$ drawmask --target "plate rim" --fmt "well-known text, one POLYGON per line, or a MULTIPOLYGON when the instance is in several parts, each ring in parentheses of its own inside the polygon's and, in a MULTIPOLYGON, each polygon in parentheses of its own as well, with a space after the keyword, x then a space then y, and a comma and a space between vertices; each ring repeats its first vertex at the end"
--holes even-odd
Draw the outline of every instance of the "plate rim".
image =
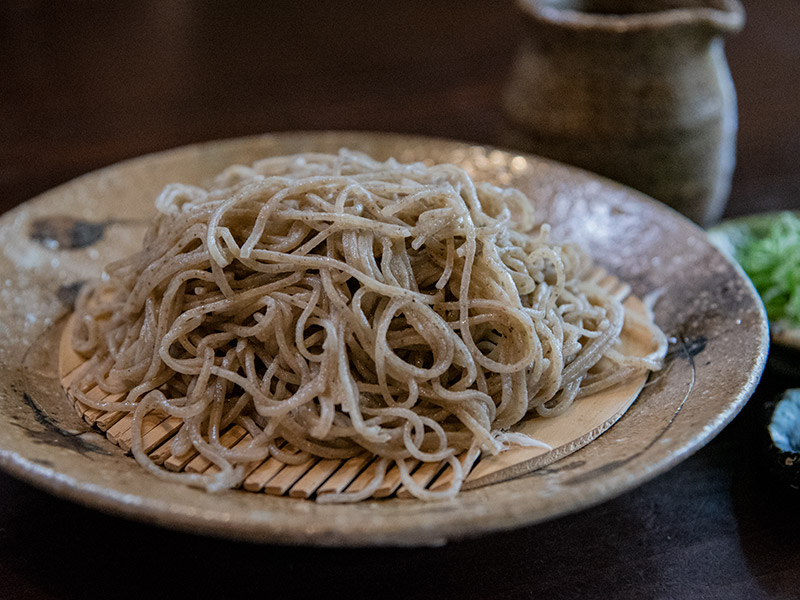
MULTIPOLYGON (((395 531, 384 529, 381 534, 365 539, 369 528, 346 532, 339 531, 334 527, 299 530, 293 526, 282 528, 266 520, 266 526, 250 529, 234 525, 226 516, 203 515, 202 521, 185 513, 173 510, 158 501, 79 482, 73 478, 31 461, 13 450, 0 446, 0 467, 15 477, 59 497, 111 514, 183 531, 252 542, 328 546, 400 546, 438 545, 450 540, 462 539, 533 524, 591 507, 628 491, 663 473, 687 458, 716 436, 738 413, 755 390, 765 366, 769 339, 766 315, 762 314, 756 361, 739 393, 703 428, 698 430, 679 450, 648 464, 649 468, 635 476, 621 477, 618 473, 611 485, 601 489, 582 502, 576 502, 567 510, 540 511, 532 517, 530 511, 516 511, 498 515, 492 520, 471 522, 468 527, 456 520, 443 520, 444 525, 434 531, 417 531, 400 539, 396 535, 404 530, 401 526, 395 531)), ((694 227, 708 245, 733 267, 753 297, 758 298, 757 293, 739 265, 713 246, 703 230, 675 211, 640 192, 588 171, 536 155, 489 145, 432 136, 384 132, 334 131, 296 131, 260 134, 194 143, 126 159, 86 173, 39 194, 0 216, 0 226, 4 225, 18 213, 35 202, 42 202, 83 180, 99 176, 123 167, 184 153, 198 152, 223 145, 233 147, 268 139, 342 137, 355 137, 436 144, 453 147, 476 146, 489 151, 498 150, 506 154, 520 155, 600 183, 604 187, 623 192, 627 196, 694 227)))

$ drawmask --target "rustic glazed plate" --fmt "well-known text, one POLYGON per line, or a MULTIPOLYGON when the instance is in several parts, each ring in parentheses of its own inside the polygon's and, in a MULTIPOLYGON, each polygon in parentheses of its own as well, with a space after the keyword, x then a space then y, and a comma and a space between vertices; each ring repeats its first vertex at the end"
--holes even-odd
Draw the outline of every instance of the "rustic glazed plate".
POLYGON ((744 274, 710 243, 703 231, 673 211, 625 187, 554 162, 451 141, 397 135, 331 132, 270 135, 197 145, 132 160, 81 177, 28 202, 0 219, 0 467, 49 492, 112 513, 191 532, 262 542, 325 545, 426 545, 535 523, 600 503, 666 471, 705 444, 729 422, 750 396, 764 368, 769 328, 760 302, 744 274), (452 162, 465 168, 477 179, 519 187, 533 199, 540 218, 552 223, 556 238, 579 241, 607 269, 631 284, 637 296, 660 290, 655 319, 673 340, 664 371, 654 377, 625 416, 599 439, 553 465, 518 479, 463 492, 453 501, 381 500, 342 506, 236 491, 211 494, 154 478, 76 416, 59 386, 56 360, 60 327, 81 281, 100 274, 105 263, 136 250, 162 185, 174 181, 201 184, 231 163, 249 163, 261 157, 305 151, 335 151, 342 146, 367 152, 376 158, 452 162))

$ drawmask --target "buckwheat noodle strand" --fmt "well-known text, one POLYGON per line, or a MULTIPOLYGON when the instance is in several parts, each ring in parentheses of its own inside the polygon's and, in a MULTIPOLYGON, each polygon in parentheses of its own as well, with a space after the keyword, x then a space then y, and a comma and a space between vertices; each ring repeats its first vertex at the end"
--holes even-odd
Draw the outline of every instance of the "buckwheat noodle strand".
POLYGON ((91 361, 86 375, 72 384, 71 392, 87 406, 132 413, 132 452, 138 462, 155 475, 214 490, 240 485, 247 464, 272 456, 295 465, 313 457, 345 459, 367 452, 377 457, 375 476, 362 491, 319 496, 323 502, 357 501, 372 496, 389 468, 396 464, 403 483, 419 499, 454 496, 480 453, 496 454, 511 444, 536 444, 535 440, 506 431, 528 415, 554 416, 564 412, 575 399, 618 382, 638 369, 659 369, 667 341, 651 324, 658 346, 650 357, 625 357, 616 346, 626 315, 622 305, 588 277, 592 261, 575 246, 550 243, 546 224, 535 229, 531 205, 519 191, 474 183, 465 171, 452 165, 401 164, 392 159, 382 162, 343 149, 339 154, 301 154, 230 167, 208 189, 180 184, 168 185, 155 202, 158 212, 139 253, 107 266, 104 277, 81 290, 72 346, 91 361), (153 411, 181 419, 182 426, 170 444, 177 456, 193 448, 219 468, 214 475, 171 473, 153 463, 144 450, 142 422, 153 411), (416 484, 410 473, 416 462, 449 462, 455 475, 447 491, 431 491, 416 484), (248 431, 250 442, 230 450, 220 440, 223 431, 234 422, 248 431), (115 403, 94 401, 84 392, 92 385, 125 398, 115 403))

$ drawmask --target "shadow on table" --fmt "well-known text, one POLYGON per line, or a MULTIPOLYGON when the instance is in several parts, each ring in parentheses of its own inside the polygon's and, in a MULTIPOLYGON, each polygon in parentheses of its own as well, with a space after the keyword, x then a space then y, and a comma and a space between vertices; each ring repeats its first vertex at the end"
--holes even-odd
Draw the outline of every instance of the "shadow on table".
POLYGON ((25 504, 11 507, 16 514, 2 515, 7 527, 0 534, 0 577, 17 588, 15 598, 79 598, 112 597, 166 598, 220 594, 227 598, 261 597, 396 598, 556 598, 595 597, 597 589, 614 589, 618 598, 638 598, 636 590, 656 585, 660 573, 653 569, 651 539, 641 535, 657 526, 658 515, 634 494, 592 510, 543 525, 428 549, 316 549, 251 545, 180 534, 99 514, 78 506, 64 503, 8 478, 7 494, 28 499, 25 504))
POLYGON ((800 386, 800 380, 783 374, 768 366, 759 389, 743 412, 742 418, 747 428, 742 437, 746 441, 745 450, 747 454, 733 482, 731 493, 739 541, 749 571, 758 581, 769 598, 800 598, 800 492, 780 483, 769 474, 765 446, 768 442, 766 429, 767 415, 762 404, 776 397, 786 388, 800 386))
POLYGON ((402 549, 326 549, 262 546, 191 536, 107 516, 51 497, 0 474, 0 590, 15 591, 14 598, 165 598, 218 595, 227 598, 263 597, 278 598, 505 598, 720 599, 789 597, 800 576, 800 520, 793 502, 762 485, 751 446, 754 407, 748 407, 715 441, 676 468, 633 491, 597 507, 533 527, 451 544, 442 548, 402 549))

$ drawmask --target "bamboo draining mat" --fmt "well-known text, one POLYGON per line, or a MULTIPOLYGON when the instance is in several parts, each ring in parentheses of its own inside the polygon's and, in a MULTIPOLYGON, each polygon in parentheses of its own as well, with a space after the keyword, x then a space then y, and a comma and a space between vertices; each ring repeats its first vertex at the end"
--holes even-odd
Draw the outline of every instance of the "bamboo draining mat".
MULTIPOLYGON (((479 459, 464 484, 464 489, 495 483, 525 474, 549 464, 573 452, 594 439, 614 423, 636 399, 648 376, 643 372, 629 380, 597 394, 580 399, 563 415, 553 418, 529 418, 513 428, 549 445, 552 450, 535 447, 515 447, 499 455, 479 459)), ((272 457, 250 465, 241 487, 247 491, 302 498, 342 491, 359 492, 372 480, 377 466, 372 456, 362 455, 347 460, 313 459, 298 465, 287 465, 272 457)), ((154 462, 169 470, 211 474, 219 468, 194 451, 178 457, 172 454, 170 441, 181 426, 181 420, 152 412, 146 417, 143 426, 143 447, 154 462)), ((103 432, 110 441, 129 453, 131 445, 131 413, 100 410, 88 407, 70 396, 79 415, 89 424, 103 432)), ((59 371, 63 389, 68 390, 71 382, 82 375, 86 368, 86 361, 72 350, 71 339, 74 317, 70 316, 62 335, 59 354, 59 371)), ((652 351, 654 343, 649 329, 636 323, 636 319, 627 319, 621 338, 624 352, 643 356, 652 351)), ((452 469, 442 464, 416 463, 411 471, 413 479, 428 490, 447 488, 452 478, 452 469)), ((393 465, 373 497, 412 498, 401 482, 399 470, 393 465)), ((618 298, 627 297, 631 288, 599 269, 593 277, 618 298)), ((246 446, 251 436, 241 427, 233 424, 220 437, 225 447, 246 446)), ((646 311, 641 301, 631 295, 624 302, 626 309, 644 319, 646 311)), ((95 386, 86 393, 93 400, 111 402, 122 400, 122 395, 108 395, 95 386)))

